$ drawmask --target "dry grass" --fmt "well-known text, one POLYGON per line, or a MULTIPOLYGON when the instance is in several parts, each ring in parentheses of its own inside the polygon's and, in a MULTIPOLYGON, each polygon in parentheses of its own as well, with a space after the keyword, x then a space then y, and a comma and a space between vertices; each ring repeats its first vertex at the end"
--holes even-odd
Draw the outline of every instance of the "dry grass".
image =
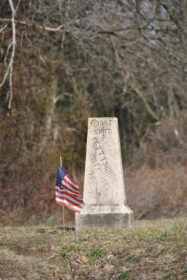
POLYGON ((186 243, 187 223, 187 219, 173 219, 171 220, 158 220, 153 222, 147 221, 136 222, 134 228, 128 230, 106 231, 96 230, 83 232, 65 231, 55 227, 40 226, 12 227, 2 227, 0 230, 0 243, 1 247, 0 252, 0 279, 33 279, 92 279, 150 279, 186 279, 187 275, 187 267, 185 267, 185 263, 187 255, 185 248, 186 243))
POLYGON ((164 218, 162 217, 168 218, 179 217, 187 215, 187 199, 186 201, 187 193, 187 165, 183 165, 179 163, 174 165, 167 163, 168 164, 163 164, 163 166, 159 168, 152 168, 147 165, 143 165, 138 169, 134 172, 132 171, 125 176, 126 187, 127 201, 128 206, 132 208, 135 213, 136 219, 145 219, 164 218))

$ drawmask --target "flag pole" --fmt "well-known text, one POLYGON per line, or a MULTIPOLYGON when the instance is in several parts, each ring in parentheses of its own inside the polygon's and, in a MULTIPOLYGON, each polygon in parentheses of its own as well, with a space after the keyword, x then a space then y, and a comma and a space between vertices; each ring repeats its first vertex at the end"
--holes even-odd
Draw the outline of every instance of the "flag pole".
MULTIPOLYGON (((63 228, 64 226, 64 204, 63 207, 63 214, 62 212, 63 216, 63 228)), ((62 168, 62 157, 60 155, 60 165, 62 168)))
POLYGON ((60 165, 62 168, 62 157, 60 155, 60 165))

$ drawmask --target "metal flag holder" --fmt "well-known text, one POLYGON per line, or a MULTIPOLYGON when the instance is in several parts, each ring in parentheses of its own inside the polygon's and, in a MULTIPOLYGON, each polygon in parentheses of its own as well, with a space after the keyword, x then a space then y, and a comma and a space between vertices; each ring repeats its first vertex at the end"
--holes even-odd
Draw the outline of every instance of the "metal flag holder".
MULTIPOLYGON (((65 218, 64 211, 65 213, 64 209, 65 211, 64 206, 63 204, 63 208, 62 219, 62 224, 63 222, 62 226, 64 227, 65 226, 64 223, 65 218)), ((62 168, 62 157, 60 155, 60 165, 62 168)))

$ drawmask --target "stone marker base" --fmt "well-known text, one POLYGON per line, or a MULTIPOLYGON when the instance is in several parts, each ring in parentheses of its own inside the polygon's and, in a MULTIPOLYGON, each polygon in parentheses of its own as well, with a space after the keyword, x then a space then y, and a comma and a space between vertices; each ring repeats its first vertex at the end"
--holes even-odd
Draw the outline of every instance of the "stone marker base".
POLYGON ((110 213, 112 212, 106 213, 84 213, 76 213, 75 220, 75 229, 78 230, 100 229, 112 230, 117 229, 131 228, 132 225, 134 220, 133 213, 127 206, 124 206, 124 210, 123 213, 114 213, 116 212, 110 213))

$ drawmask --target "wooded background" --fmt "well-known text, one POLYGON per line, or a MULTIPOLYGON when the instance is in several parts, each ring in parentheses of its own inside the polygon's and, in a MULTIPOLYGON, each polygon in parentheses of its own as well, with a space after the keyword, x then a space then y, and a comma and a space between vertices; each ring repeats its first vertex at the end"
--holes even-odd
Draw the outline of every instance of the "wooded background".
POLYGON ((184 199, 187 187, 187 143, 187 76, 186 37, 187 33, 185 17, 187 13, 187 2, 183 0, 106 0, 78 0, 27 0, 0 0, 0 114, 0 166, 1 216, 16 220, 15 216, 21 216, 21 222, 25 222, 29 219, 40 220, 52 219, 56 213, 62 215, 54 202, 54 188, 60 155, 62 155, 64 169, 80 182, 82 191, 83 183, 88 117, 118 117, 127 193, 127 202, 133 209, 137 218, 154 218, 163 215, 184 215, 186 207, 184 199))

